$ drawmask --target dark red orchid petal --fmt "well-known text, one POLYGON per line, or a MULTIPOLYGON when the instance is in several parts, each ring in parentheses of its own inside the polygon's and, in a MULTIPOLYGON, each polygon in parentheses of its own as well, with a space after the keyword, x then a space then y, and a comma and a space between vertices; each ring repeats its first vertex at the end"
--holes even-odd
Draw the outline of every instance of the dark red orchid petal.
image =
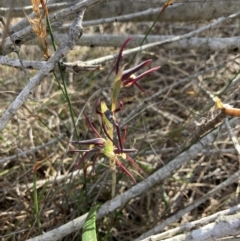
POLYGON ((123 150, 122 142, 120 132, 120 128, 118 124, 116 123, 115 122, 115 127, 117 131, 117 133, 119 145, 120 150, 123 150))
POLYGON ((113 139, 111 138, 106 129, 103 121, 102 122, 102 128, 104 133, 109 139, 110 140, 114 143, 113 139))
POLYGON ((123 81, 122 82, 122 86, 125 87, 130 87, 134 85, 137 85, 135 86, 141 90, 139 91, 145 92, 145 90, 136 82, 138 81, 145 76, 156 70, 157 70, 161 67, 160 66, 156 66, 158 67, 155 67, 146 71, 138 76, 136 77, 130 77, 127 79, 123 81))
POLYGON ((131 78, 131 77, 123 81, 122 80, 122 85, 125 86, 130 86, 134 85, 134 84, 145 76, 159 69, 160 67, 161 66, 157 66, 155 67, 150 69, 144 72, 138 76, 133 78, 131 78))
POLYGON ((135 83, 135 86, 141 90, 139 91, 143 91, 141 92, 145 93, 145 90, 137 83, 135 83))
POLYGON ((150 60, 147 60, 134 67, 127 70, 123 71, 122 78, 122 82, 124 82, 124 81, 129 79, 129 77, 145 66, 150 64, 152 61, 152 59, 148 59, 150 60))
POLYGON ((119 103, 119 107, 113 111, 113 113, 117 113, 118 112, 122 109, 123 105, 123 102, 121 100, 119 103))
POLYGON ((134 85, 138 88, 139 88, 140 91, 144 93, 145 93, 145 91, 136 81, 135 82, 136 78, 129 77, 129 79, 124 81, 122 84, 123 87, 130 87, 134 85))
POLYGON ((84 111, 84 114, 87 120, 88 124, 92 130, 96 135, 97 136, 100 138, 101 138, 101 136, 98 132, 94 127, 90 121, 88 117, 84 111))
POLYGON ((79 168, 84 160, 87 156, 89 153, 90 152, 87 152, 83 154, 83 155, 79 160, 75 168, 75 169, 79 169, 79 168))
POLYGON ((123 130, 124 131, 123 135, 121 139, 122 144, 124 144, 127 132, 127 127, 124 127, 123 130))
POLYGON ((116 63, 116 67, 115 71, 116 75, 118 74, 120 61, 122 57, 122 53, 124 49, 128 43, 132 38, 133 37, 130 37, 127 39, 126 40, 121 47, 121 48, 118 55, 116 63))
POLYGON ((116 158, 116 162, 121 169, 135 182, 137 181, 135 179, 130 172, 126 169, 120 161, 116 158))
POLYGON ((141 168, 130 156, 126 155, 127 159, 133 164, 131 165, 134 165, 138 170, 143 171, 141 168))
POLYGON ((96 113, 102 116, 103 114, 99 109, 100 103, 101 105, 101 100, 99 99, 96 104, 96 113))
MULTIPOLYGON (((122 144, 120 134, 120 130, 119 125, 115 122, 113 122, 113 126, 116 128, 117 132, 117 134, 119 142, 119 146, 122 151, 122 144)), ((102 127, 105 134, 109 139, 110 140, 112 141, 115 146, 116 146, 116 145, 113 140, 108 133, 105 127, 104 122, 102 122, 102 127)))

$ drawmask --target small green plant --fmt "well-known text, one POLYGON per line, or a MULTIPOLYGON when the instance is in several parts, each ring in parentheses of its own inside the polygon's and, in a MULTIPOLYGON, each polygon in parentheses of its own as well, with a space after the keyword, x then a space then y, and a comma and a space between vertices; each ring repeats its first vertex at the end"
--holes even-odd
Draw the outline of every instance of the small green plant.
POLYGON ((84 225, 83 227, 82 240, 85 241, 97 241, 96 223, 96 212, 98 208, 98 205, 93 206, 89 212, 84 225))
POLYGON ((128 38, 124 43, 121 48, 117 59, 115 71, 116 75, 114 81, 111 102, 111 109, 109 109, 104 101, 98 101, 96 109, 96 113, 101 116, 101 125, 104 136, 101 136, 97 130, 94 127, 86 114, 84 113, 88 124, 90 128, 95 134, 96 138, 88 140, 76 141, 72 142, 81 145, 89 145, 89 149, 77 150, 72 151, 79 152, 84 152, 78 163, 77 166, 78 169, 84 160, 85 160, 89 153, 93 153, 96 154, 95 158, 97 158, 101 153, 109 159, 110 168, 112 173, 112 197, 116 196, 115 195, 116 177, 116 166, 119 166, 132 180, 136 182, 135 178, 133 176, 125 167, 121 162, 127 160, 133 165, 140 171, 143 171, 132 158, 128 154, 136 151, 136 149, 124 149, 123 145, 126 138, 126 129, 125 127, 123 136, 121 136, 120 126, 115 116, 115 113, 121 110, 123 106, 122 100, 119 103, 119 107, 117 108, 118 99, 119 93, 122 88, 134 86, 138 87, 142 92, 145 92, 143 88, 138 83, 142 78, 154 71, 158 70, 160 66, 155 67, 148 70, 137 76, 133 75, 138 71, 152 62, 152 60, 147 60, 136 66, 125 71, 126 64, 121 68, 119 67, 122 56, 122 52, 128 43, 132 38, 128 38))

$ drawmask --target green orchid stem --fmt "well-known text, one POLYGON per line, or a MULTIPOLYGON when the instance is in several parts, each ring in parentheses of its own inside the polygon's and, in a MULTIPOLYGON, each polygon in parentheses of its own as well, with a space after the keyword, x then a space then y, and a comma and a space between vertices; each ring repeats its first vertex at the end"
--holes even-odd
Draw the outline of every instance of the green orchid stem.
MULTIPOLYGON (((114 170, 112 170, 112 193, 111 194, 113 199, 115 197, 116 191, 116 169, 114 170)), ((115 165, 116 167, 116 164, 115 165)))

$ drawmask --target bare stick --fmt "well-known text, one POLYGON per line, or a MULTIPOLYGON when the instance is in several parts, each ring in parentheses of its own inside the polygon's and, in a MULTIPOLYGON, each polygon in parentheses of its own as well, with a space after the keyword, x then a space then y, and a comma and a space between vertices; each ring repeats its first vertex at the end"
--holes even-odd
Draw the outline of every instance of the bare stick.
MULTIPOLYGON (((46 62, 47 61, 21 61, 21 62, 17 59, 10 58, 6 56, 0 56, 0 64, 16 68, 22 68, 22 66, 26 69, 40 69, 45 66, 46 62)), ((78 72, 85 71, 90 71, 99 70, 101 69, 101 65, 91 65, 81 61, 78 61, 74 62, 61 62, 60 64, 62 71, 67 72, 80 73, 78 72)), ((56 63, 55 68, 58 68, 58 66, 56 63)))

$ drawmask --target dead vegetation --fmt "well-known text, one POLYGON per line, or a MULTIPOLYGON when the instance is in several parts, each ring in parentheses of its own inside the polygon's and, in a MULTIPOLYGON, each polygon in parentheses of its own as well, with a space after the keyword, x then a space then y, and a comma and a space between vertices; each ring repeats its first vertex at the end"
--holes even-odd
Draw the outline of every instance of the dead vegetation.
MULTIPOLYGON (((67 101, 52 73, 49 73, 37 89, 11 119, 7 126, 0 134, 0 162, 1 166, 0 177, 0 219, 1 223, 0 240, 25 240, 58 227, 88 212, 94 203, 103 204, 111 199, 111 176, 108 164, 101 156, 93 168, 91 157, 82 165, 81 170, 74 170, 80 156, 68 150, 74 148, 69 142, 77 138, 73 133, 73 126, 67 101), (33 168, 36 163, 40 165, 36 173, 38 198, 40 213, 41 231, 37 227, 33 192, 33 168)), ((149 58, 153 59, 152 67, 160 65, 161 69, 141 81, 141 86, 147 91, 144 95, 135 88, 125 88, 120 97, 124 104, 122 111, 118 115, 118 122, 128 126, 125 147, 139 149, 133 157, 145 173, 137 173, 129 163, 124 163, 139 183, 196 143, 200 141, 201 137, 216 130, 215 124, 195 138, 197 129, 219 113, 211 98, 205 90, 215 95, 220 95, 222 101, 240 109, 238 86, 238 82, 239 64, 238 49, 234 51, 223 50, 219 51, 188 49, 183 50, 165 49, 164 45, 139 52, 132 62, 133 55, 125 56, 122 62, 131 64, 133 66, 149 58), (161 94, 153 97, 155 93, 162 90, 161 94)), ((213 142, 207 143, 194 159, 190 159, 168 177, 131 200, 121 208, 97 220, 98 240, 133 240, 195 202, 236 173, 239 168, 239 156, 228 130, 224 126, 224 117, 218 124, 219 128, 213 142)), ((99 98, 109 101, 110 84, 114 77, 111 73, 115 62, 103 63, 103 69, 76 74, 64 73, 69 95, 74 112, 75 119, 79 119, 77 130, 81 140, 93 138, 93 134, 88 128, 82 111, 87 113, 94 125, 100 129, 99 121, 94 113, 96 103, 99 98)), ((238 178, 233 183, 224 187, 188 212, 164 227, 162 232, 210 215, 238 204, 240 188, 238 178)), ((28 78, 23 71, 1 65, 0 70, 1 96, 0 108, 2 116, 6 109, 28 82, 28 78)), ((136 23, 128 22, 109 24, 84 28, 84 33, 113 33, 130 35, 146 33, 153 22, 142 22, 136 23)), ((68 62, 91 60, 118 52, 120 48, 92 47, 76 47, 65 57, 68 62)), ((205 25, 207 23, 166 23, 159 21, 150 34, 155 35, 181 35, 205 25)), ((233 19, 195 37, 234 37, 239 33, 238 19, 233 19)), ((23 60, 44 60, 44 54, 38 46, 22 45, 19 54, 23 60)), ((135 183, 119 169, 117 175, 117 194, 123 194, 135 183)), ((81 229, 61 239, 63 240, 79 240, 81 236, 81 229)), ((231 128, 235 137, 239 136, 240 127, 238 119, 231 128)), ((37 70, 27 70, 30 77, 36 74, 37 70)), ((56 72, 57 78, 61 75, 56 72)), ((15 57, 13 53, 9 56, 15 57)))

